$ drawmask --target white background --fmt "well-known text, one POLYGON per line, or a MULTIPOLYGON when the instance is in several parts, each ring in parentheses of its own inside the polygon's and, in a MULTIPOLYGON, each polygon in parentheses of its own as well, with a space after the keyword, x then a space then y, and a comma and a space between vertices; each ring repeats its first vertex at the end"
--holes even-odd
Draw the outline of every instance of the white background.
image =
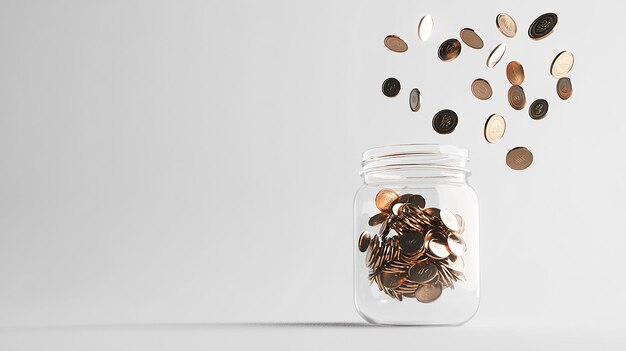
POLYGON ((623 94, 625 48, 622 34, 623 3, 604 1, 589 3, 530 1, 514 3, 445 1, 344 2, 318 1, 0 1, 0 333, 0 349, 89 345, 92 350, 122 344, 128 347, 256 347, 317 349, 354 343, 363 347, 433 346, 442 349, 480 345, 487 348, 570 346, 580 348, 625 345, 626 302, 623 298, 625 188, 623 94), (481 310, 469 324, 456 328, 368 328, 362 325, 352 303, 352 196, 359 186, 360 152, 372 146, 412 142, 450 143, 470 148, 472 184, 481 197, 481 310), (548 118, 537 122, 506 104, 505 65, 513 58, 523 63, 528 77, 524 85, 528 99, 545 98, 552 104, 548 118), (457 60, 443 64, 435 57, 438 44, 470 26, 482 34, 487 47, 478 51, 465 47, 457 60), (555 80, 547 73, 553 56, 565 49, 574 52, 573 97, 564 103, 555 96, 555 80), (553 11, 559 15, 560 25, 551 37, 535 43, 526 36, 527 27, 537 15, 553 11), (507 117, 508 131, 501 143, 490 145, 481 137, 484 120, 495 111, 507 117), (449 136, 438 136, 429 126, 433 113, 451 107, 461 116, 458 129, 449 136), (512 172, 503 161, 507 150, 522 144, 535 153, 535 163, 525 172, 512 172), (518 22, 518 37, 507 40, 494 27, 498 12, 509 12, 518 22), (495 96, 487 102, 475 100, 468 89, 472 79, 482 77, 491 81, 495 96), (435 32, 429 43, 418 42, 415 33, 417 22, 424 13, 435 17, 435 32), (408 40, 411 49, 402 55, 387 51, 381 43, 387 34, 398 34, 408 40), (390 75, 404 83, 400 96, 391 100, 380 94, 380 83, 390 75), (501 41, 509 48, 502 62, 492 70, 484 65, 487 54, 501 41), (423 108, 417 114, 408 110, 408 92, 413 85, 422 90, 423 108))

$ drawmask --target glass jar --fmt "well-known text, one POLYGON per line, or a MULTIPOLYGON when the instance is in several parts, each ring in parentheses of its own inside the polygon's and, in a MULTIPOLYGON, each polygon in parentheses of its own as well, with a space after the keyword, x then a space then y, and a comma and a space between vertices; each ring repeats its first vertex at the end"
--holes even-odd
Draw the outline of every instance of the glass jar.
POLYGON ((369 323, 400 325, 456 325, 465 323, 476 313, 479 304, 478 201, 476 194, 466 181, 470 173, 466 166, 468 158, 467 150, 453 146, 422 144, 411 144, 375 148, 364 152, 361 173, 364 183, 355 196, 354 207, 354 287, 355 306, 360 315, 369 323))

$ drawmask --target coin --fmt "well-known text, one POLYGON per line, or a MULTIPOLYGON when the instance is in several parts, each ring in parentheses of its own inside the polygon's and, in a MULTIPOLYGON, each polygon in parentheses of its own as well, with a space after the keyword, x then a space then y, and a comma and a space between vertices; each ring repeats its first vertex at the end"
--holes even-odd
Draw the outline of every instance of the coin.
POLYGON ((557 25, 558 21, 558 16, 553 13, 547 13, 540 16, 533 21, 529 28, 528 33, 529 37, 534 40, 540 40, 545 38, 549 36, 553 32, 557 25))
POLYGON ((432 34, 434 27, 434 21, 432 17, 428 15, 424 15, 426 16, 423 16, 418 25, 418 37, 423 41, 427 41, 430 37, 432 34))
POLYGON ((415 295, 417 300, 423 303, 429 303, 434 301, 438 299, 441 295, 443 291, 443 287, 442 287, 441 283, 436 283, 434 284, 425 285, 421 285, 416 289, 415 295))
POLYGON ((506 122, 503 116, 496 114, 492 114, 487 120, 484 129, 484 134, 485 138, 488 142, 493 144, 500 140, 503 136, 506 130, 506 122))
POLYGON ((472 92, 475 97, 481 100, 488 100, 492 96, 493 92, 492 88, 488 81, 484 79, 480 78, 473 81, 471 87, 472 92))
POLYGON ((505 13, 499 13, 496 18, 496 25, 499 30, 503 35, 507 37, 512 38, 516 35, 517 31, 517 25, 511 16, 505 13))
POLYGON ((499 44, 490 54, 487 59, 486 63, 489 68, 491 68, 495 67, 500 60, 501 60, 504 55, 506 51, 506 45, 502 44, 499 44))
POLYGON ((459 230, 460 226, 455 215, 449 210, 447 209, 441 209, 440 212, 440 217, 444 225, 449 229, 453 231, 455 231, 459 230))
POLYGON ((557 93, 558 95, 562 100, 566 100, 570 98, 573 92, 572 84, 570 79, 566 77, 565 77, 558 79, 557 86, 557 93))
POLYGON ((536 100, 530 105, 529 112, 530 117, 535 120, 539 120, 544 118, 547 115, 549 107, 548 102, 544 99, 540 99, 536 100))
POLYGON ((400 82, 395 78, 388 78, 383 82, 382 87, 382 91, 385 96, 390 97, 394 97, 398 95, 400 91, 401 87, 400 82))
POLYGON ((470 47, 476 49, 482 49, 484 46, 484 42, 480 35, 477 33, 472 29, 468 28, 463 28, 460 33, 460 36, 463 42, 470 47))
POLYGON ((391 289, 394 289, 402 285, 405 280, 406 280, 406 276, 404 273, 388 272, 383 271, 382 273, 381 271, 381 280, 384 286, 391 289))
POLYGON ((368 231, 364 231, 360 236, 358 242, 358 247, 361 252, 365 252, 369 246, 371 240, 371 236, 368 231))
POLYGON ((417 88, 413 88, 410 93, 409 98, 409 105, 412 111, 416 112, 420 109, 421 105, 420 92, 417 88))
POLYGON ((425 199, 421 195, 415 194, 413 195, 412 195, 409 201, 411 204, 415 205, 420 208, 424 208, 425 206, 425 199))
POLYGON ((408 50, 408 45, 403 39, 398 36, 394 35, 388 35, 384 40, 384 45, 390 50, 395 52, 400 53, 404 52, 408 50))
POLYGON ((452 133, 455 129, 458 123, 458 116, 454 111, 447 109, 438 112, 433 118, 432 122, 432 126, 435 131, 440 134, 448 134, 452 133))
POLYGON ((439 58, 443 61, 449 61, 454 59, 458 57, 461 51, 461 46, 460 42, 456 39, 448 39, 441 44, 439 48, 438 53, 439 58))
POLYGON ((390 214, 384 213, 377 213, 369 219, 368 224, 373 227, 374 226, 376 226, 384 222, 388 219, 389 215, 390 214))
POLYGON ((562 51, 556 56, 551 65, 550 71, 553 77, 557 78, 561 78, 566 76, 571 70, 574 64, 574 55, 570 52, 566 51, 562 51))
POLYGON ((431 208, 433 207, 424 209, 424 212, 429 215, 433 217, 440 218, 440 210, 437 208, 431 208))
POLYGON ((455 214, 456 218, 460 225, 460 227, 458 231, 459 234, 462 234, 464 232, 465 226, 465 222, 463 218, 463 217, 458 214, 455 214))
POLYGON ((519 62, 515 61, 511 61, 506 68, 506 72, 507 78, 512 85, 521 85, 525 78, 525 73, 523 67, 519 62))
POLYGON ((532 164, 533 160, 533 155, 531 151, 525 147, 516 147, 512 149, 507 153, 506 158, 506 162, 509 167, 514 170, 523 170, 527 168, 532 164))
POLYGON ((524 91, 522 87, 518 85, 512 85, 508 92, 508 99, 510 104, 512 108, 516 110, 520 110, 524 108, 526 103, 526 99, 524 91))
POLYGON ((400 239, 400 245, 402 250, 407 253, 414 253, 418 251, 423 247, 424 241, 424 237, 421 233, 414 231, 408 232, 403 234, 400 239))
POLYGON ((375 198, 375 202, 376 206, 380 211, 385 212, 390 212, 391 206, 394 201, 399 197, 398 193, 391 189, 381 189, 377 194, 375 198))
POLYGON ((420 283, 424 283, 431 282, 437 275, 437 268, 434 264, 430 263, 421 263, 413 265, 409 270, 408 273, 408 278, 416 282, 420 283))
POLYGON ((444 265, 453 270, 460 272, 464 269, 464 261, 461 256, 450 255, 444 262, 444 265))
POLYGON ((459 256, 463 255, 466 252, 467 248, 465 242, 462 237, 456 234, 451 234, 447 239, 447 246, 448 250, 452 255, 459 256))
POLYGON ((447 248, 447 244, 446 239, 435 236, 429 241, 427 241, 428 250, 433 256, 439 259, 443 259, 447 258, 450 254, 447 248))

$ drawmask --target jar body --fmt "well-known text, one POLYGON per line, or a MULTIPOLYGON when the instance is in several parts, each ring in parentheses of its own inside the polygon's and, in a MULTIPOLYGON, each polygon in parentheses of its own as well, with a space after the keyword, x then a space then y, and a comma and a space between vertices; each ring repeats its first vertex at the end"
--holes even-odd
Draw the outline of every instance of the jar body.
POLYGON ((430 162, 412 163, 415 167, 406 167, 406 160, 402 160, 402 167, 386 167, 364 177, 365 183, 357 192, 354 203, 354 295, 357 311, 368 322, 379 324, 404 325, 456 325, 465 323, 476 313, 479 303, 479 208, 476 193, 467 183, 465 174, 451 174, 447 168, 439 169, 430 162))

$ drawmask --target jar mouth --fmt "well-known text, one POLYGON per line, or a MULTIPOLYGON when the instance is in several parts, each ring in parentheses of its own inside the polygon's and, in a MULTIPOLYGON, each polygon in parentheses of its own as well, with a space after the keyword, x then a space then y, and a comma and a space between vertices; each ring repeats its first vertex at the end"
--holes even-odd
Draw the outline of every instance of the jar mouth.
POLYGON ((372 172, 395 170, 417 170, 421 169, 428 170, 456 171, 469 174, 471 172, 465 167, 469 159, 469 154, 467 149, 451 145, 425 144, 399 144, 372 148, 363 152, 362 168, 361 175, 365 175, 372 172))

